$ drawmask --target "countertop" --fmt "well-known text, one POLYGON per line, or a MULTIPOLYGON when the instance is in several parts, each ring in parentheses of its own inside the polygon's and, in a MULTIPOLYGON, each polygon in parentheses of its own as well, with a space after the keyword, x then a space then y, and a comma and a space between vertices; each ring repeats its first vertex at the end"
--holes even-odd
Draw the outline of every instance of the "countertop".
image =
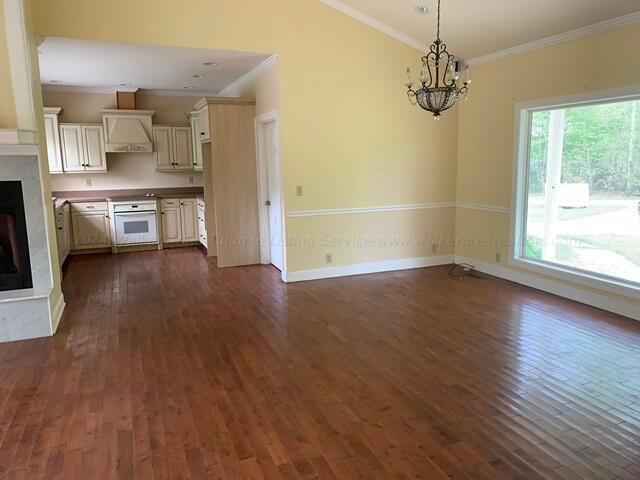
POLYGON ((183 188, 132 189, 93 191, 65 191, 53 192, 52 200, 55 208, 62 206, 67 203, 111 201, 137 201, 170 198, 183 198, 198 197, 202 198, 203 194, 203 187, 185 187, 183 188), (146 194, 153 194, 153 196, 146 196, 146 194))

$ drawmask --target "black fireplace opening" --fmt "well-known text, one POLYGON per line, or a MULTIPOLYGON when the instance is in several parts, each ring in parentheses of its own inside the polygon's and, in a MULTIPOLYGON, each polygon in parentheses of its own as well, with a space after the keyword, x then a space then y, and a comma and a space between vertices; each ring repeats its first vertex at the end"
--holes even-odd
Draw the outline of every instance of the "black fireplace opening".
POLYGON ((22 186, 20 181, 0 181, 0 291, 16 290, 33 287, 32 279, 28 243, 22 186))

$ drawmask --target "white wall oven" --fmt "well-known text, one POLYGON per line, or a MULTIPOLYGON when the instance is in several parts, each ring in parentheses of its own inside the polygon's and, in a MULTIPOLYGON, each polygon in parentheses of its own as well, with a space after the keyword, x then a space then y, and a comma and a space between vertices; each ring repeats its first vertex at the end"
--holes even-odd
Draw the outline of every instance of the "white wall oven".
POLYGON ((148 201, 125 203, 118 203, 113 205, 114 225, 117 246, 133 245, 154 244, 158 243, 157 214, 156 200, 153 201, 148 201))

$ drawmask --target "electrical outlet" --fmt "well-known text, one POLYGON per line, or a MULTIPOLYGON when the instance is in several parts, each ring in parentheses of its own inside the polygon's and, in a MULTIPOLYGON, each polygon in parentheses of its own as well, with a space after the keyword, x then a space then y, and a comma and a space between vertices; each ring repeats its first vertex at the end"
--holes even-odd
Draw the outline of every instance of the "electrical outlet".
POLYGON ((495 262, 497 263, 501 263, 501 255, 499 252, 495 254, 495 262))
POLYGON ((194 178, 193 176, 189 176, 188 180, 190 184, 193 184, 194 182, 194 178))
POLYGON ((92 186, 92 182, 91 178, 86 178, 86 186, 88 187, 92 186))
POLYGON ((302 197, 303 195, 303 187, 301 186, 296 186, 296 196, 302 197))
POLYGON ((431 247, 432 253, 436 253, 437 252, 437 248, 438 248, 437 244, 433 243, 431 247))
POLYGON ((332 254, 326 254, 325 257, 325 263, 329 264, 332 263, 332 254))

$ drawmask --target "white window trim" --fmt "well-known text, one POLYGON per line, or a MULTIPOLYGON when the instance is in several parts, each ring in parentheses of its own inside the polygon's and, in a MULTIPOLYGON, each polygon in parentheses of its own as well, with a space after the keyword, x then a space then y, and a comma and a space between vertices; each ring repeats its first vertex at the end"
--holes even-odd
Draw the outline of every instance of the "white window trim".
POLYGON ((515 146, 512 191, 511 235, 514 240, 511 246, 508 263, 513 266, 551 277, 607 292, 619 294, 640 301, 640 283, 625 280, 541 260, 532 259, 524 256, 526 233, 526 218, 529 152, 531 114, 536 111, 565 108, 580 105, 594 105, 619 101, 640 100, 640 85, 609 90, 590 92, 574 95, 517 103, 515 107, 515 146))

